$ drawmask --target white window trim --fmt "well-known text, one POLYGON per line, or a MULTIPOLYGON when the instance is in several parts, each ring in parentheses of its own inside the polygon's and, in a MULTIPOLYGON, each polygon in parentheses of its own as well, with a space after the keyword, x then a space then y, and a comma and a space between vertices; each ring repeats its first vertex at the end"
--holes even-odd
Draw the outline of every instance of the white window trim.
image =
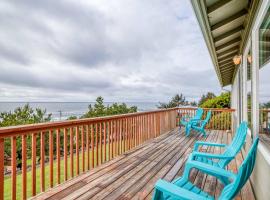
POLYGON ((259 34, 259 30, 261 23, 262 23, 265 16, 270 5, 270 0, 263 0, 259 9, 254 25, 252 29, 252 57, 253 55, 251 71, 252 81, 251 79, 252 87, 252 109, 251 107, 252 113, 252 123, 253 121, 252 131, 254 135, 255 136, 259 134, 259 34))
POLYGON ((247 79, 247 64, 248 66, 247 59, 248 55, 251 45, 251 38, 249 38, 243 54, 243 76, 242 74, 243 80, 243 88, 242 86, 243 92, 243 102, 242 100, 243 108, 243 119, 244 121, 248 121, 248 101, 247 84, 248 80, 247 79))

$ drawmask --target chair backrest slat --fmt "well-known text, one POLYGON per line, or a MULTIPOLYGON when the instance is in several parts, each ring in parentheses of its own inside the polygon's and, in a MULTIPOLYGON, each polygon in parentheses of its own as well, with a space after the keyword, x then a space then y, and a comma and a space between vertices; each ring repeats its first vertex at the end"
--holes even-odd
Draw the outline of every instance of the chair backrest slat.
POLYGON ((225 187, 222 192, 218 200, 233 199, 242 188, 245 184, 251 175, 255 165, 256 160, 257 148, 259 140, 260 139, 256 138, 249 151, 246 157, 240 167, 238 171, 238 173, 234 181, 225 187))
MULTIPOLYGON (((242 122, 238 128, 234 137, 233 140, 229 146, 228 145, 226 149, 222 155, 231 156, 235 157, 237 154, 241 149, 245 142, 246 137, 248 128, 247 122, 242 122)), ((220 164, 218 165, 223 168, 233 159, 222 159, 224 160, 220 160, 218 164, 220 164)))
POLYGON ((210 109, 207 113, 206 117, 202 122, 201 126, 202 126, 203 129, 209 121, 211 117, 212 112, 211 111, 210 109))
POLYGON ((203 110, 202 108, 198 108, 196 111, 196 113, 194 117, 193 118, 193 119, 197 119, 200 120, 202 116, 204 111, 203 110))

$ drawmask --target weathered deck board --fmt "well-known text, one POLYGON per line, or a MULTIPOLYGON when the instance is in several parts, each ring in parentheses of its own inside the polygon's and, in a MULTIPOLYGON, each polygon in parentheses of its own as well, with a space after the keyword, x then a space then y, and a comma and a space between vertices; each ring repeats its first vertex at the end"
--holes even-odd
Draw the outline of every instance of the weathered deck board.
MULTIPOLYGON (((205 140, 215 142, 229 143, 232 138, 231 134, 220 131, 210 131, 206 138, 199 136, 193 132, 190 137, 185 137, 183 130, 175 129, 169 133, 165 134, 142 145, 124 154, 119 156, 112 160, 71 180, 35 197, 34 199, 122 199, 151 199, 155 182, 161 178, 170 181, 182 175, 184 168, 184 164, 188 156, 191 153, 195 140, 205 140)), ((204 188, 204 190, 217 197, 224 186, 214 178, 201 173, 194 169, 189 178, 199 187, 204 188)), ((248 183, 236 199, 255 199, 251 189, 250 183, 248 183)), ((235 160, 229 165, 229 169, 236 171, 243 159, 240 153, 235 160)), ((214 152, 218 153, 222 152, 222 148, 213 147, 200 149, 203 151, 214 152)))

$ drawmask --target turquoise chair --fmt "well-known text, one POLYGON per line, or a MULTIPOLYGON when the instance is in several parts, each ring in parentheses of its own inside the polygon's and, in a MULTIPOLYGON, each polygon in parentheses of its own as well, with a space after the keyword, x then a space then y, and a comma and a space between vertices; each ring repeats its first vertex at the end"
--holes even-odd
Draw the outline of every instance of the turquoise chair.
POLYGON ((247 122, 242 122, 239 126, 234 137, 232 141, 229 145, 216 143, 212 143, 201 141, 199 141, 195 142, 194 149, 192 153, 189 157, 187 162, 190 162, 192 166, 192 164, 196 165, 196 163, 199 165, 202 163, 213 166, 218 167, 223 169, 234 159, 237 154, 241 149, 245 142, 248 128, 247 122), (221 147, 225 148, 222 154, 216 154, 204 152, 199 152, 199 146, 208 146, 221 147), (199 162, 192 162, 194 161, 198 161, 199 162))
MULTIPOLYGON (((204 172, 208 172, 217 177, 223 177, 231 181, 223 188, 218 199, 221 200, 229 200, 234 198, 245 184, 249 178, 254 168, 255 163, 256 159, 257 148, 259 140, 260 139, 256 138, 246 157, 240 167, 237 174, 215 166, 210 166, 206 164, 201 163, 197 169, 204 172)), ((189 173, 190 169, 185 168, 184 175, 181 179, 181 177, 175 180, 171 183, 163 180, 159 180, 156 184, 154 194, 152 199, 155 200, 166 200, 164 199, 173 200, 214 200, 214 197, 205 192, 191 183, 185 174, 189 173)))
POLYGON ((191 129, 195 129, 194 130, 199 132, 203 134, 203 136, 206 136, 205 126, 206 126, 211 118, 211 111, 212 110, 208 111, 205 119, 203 120, 198 120, 197 123, 194 123, 191 125, 191 129))
POLYGON ((181 122, 180 120, 181 125, 185 126, 185 130, 187 137, 190 133, 191 127, 192 124, 196 124, 199 120, 201 120, 203 114, 203 110, 202 108, 198 108, 196 111, 196 113, 194 117, 192 117, 188 115, 184 116, 181 120, 181 122))

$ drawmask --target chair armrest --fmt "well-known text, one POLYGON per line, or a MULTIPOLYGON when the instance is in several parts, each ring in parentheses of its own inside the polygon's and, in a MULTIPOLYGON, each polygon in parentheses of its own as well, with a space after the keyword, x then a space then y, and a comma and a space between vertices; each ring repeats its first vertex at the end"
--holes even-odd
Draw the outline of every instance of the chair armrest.
POLYGON ((194 156, 199 157, 203 157, 215 159, 232 159, 235 157, 233 156, 228 156, 221 154, 203 153, 205 152, 192 152, 192 158, 196 157, 194 156))
POLYGON ((182 115, 181 120, 186 121, 191 119, 191 116, 187 115, 184 116, 183 117, 182 115))
POLYGON ((190 119, 190 121, 189 121, 192 125, 201 123, 203 120, 199 119, 190 119))
POLYGON ((218 177, 222 177, 234 180, 236 179, 236 174, 235 174, 230 171, 223 169, 219 167, 214 166, 203 163, 198 161, 189 160, 186 162, 186 166, 189 170, 193 168, 197 169, 204 172, 205 173, 218 177))
POLYGON ((185 189, 179 187, 171 183, 167 182, 163 180, 158 180, 158 181, 155 186, 156 189, 161 192, 164 192, 169 195, 175 198, 172 199, 178 199, 195 200, 205 200, 210 199, 205 197, 204 197, 197 194, 189 191, 185 189))
POLYGON ((194 147, 194 151, 198 151, 198 147, 201 146, 213 146, 222 147, 226 147, 227 145, 226 144, 214 143, 201 141, 197 141, 196 143, 195 141, 194 147))

